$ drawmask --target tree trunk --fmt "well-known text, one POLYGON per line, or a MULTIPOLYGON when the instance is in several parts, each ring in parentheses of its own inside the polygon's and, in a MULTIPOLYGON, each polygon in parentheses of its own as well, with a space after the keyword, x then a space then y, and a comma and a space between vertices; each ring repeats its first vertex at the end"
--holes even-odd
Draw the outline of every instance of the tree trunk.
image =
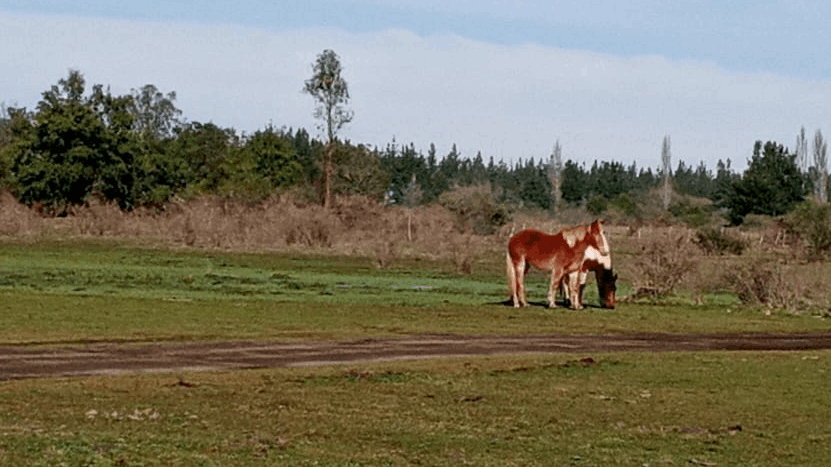
POLYGON ((323 205, 325 209, 329 209, 331 206, 331 192, 333 171, 332 162, 332 157, 334 149, 334 143, 329 143, 325 153, 324 170, 324 196, 323 205))

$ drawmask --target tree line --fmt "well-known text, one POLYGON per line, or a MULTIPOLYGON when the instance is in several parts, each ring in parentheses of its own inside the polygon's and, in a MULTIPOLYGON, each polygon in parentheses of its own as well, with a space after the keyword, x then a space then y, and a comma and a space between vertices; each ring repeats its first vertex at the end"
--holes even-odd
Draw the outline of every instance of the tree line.
POLYGON ((591 166, 568 160, 554 167, 553 155, 508 163, 484 158, 480 152, 471 157, 462 155, 455 146, 446 154, 440 155, 432 143, 425 154, 411 144, 402 146, 394 141, 380 148, 337 138, 336 130, 353 118, 351 113, 339 107, 346 99, 332 101, 319 89, 331 80, 307 80, 306 89, 321 105, 315 114, 329 124, 326 141, 311 137, 305 129, 278 128, 271 125, 248 135, 210 123, 184 121, 173 91, 166 95, 151 84, 121 96, 113 95, 108 88, 95 84, 89 93, 82 73, 74 69, 45 92, 35 110, 3 106, 0 116, 0 184, 24 203, 53 215, 65 215, 74 207, 95 198, 116 203, 125 211, 145 205, 161 209, 173 199, 188 199, 202 195, 213 195, 256 203, 280 191, 292 191, 298 198, 328 204, 331 196, 363 195, 391 205, 414 206, 441 202, 441 195, 464 186, 488 184, 498 203, 552 210, 560 204, 584 205, 600 213, 611 204, 630 209, 633 195, 659 186, 669 174, 674 192, 713 200, 715 206, 726 210, 730 221, 739 224, 747 213, 781 215, 814 191, 825 202, 828 175, 822 161, 827 147, 819 130, 813 141, 815 164, 808 168, 804 129, 793 153, 779 143, 757 141, 744 174, 734 172, 729 161, 719 162, 714 173, 702 163, 694 167, 679 161, 673 170, 668 167, 657 169, 612 161, 595 161, 591 166))

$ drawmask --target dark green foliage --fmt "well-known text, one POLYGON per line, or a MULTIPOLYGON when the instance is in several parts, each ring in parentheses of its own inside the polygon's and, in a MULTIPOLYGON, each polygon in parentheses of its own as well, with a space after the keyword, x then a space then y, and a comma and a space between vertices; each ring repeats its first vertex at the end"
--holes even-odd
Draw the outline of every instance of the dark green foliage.
POLYGON ((697 245, 708 255, 721 255, 728 254, 741 255, 749 245, 747 241, 736 235, 726 232, 722 229, 716 228, 702 228, 697 231, 693 241, 697 245))
POLYGON ((730 221, 734 224, 741 224, 746 214, 759 214, 773 216, 778 216, 787 212, 797 203, 801 202, 806 195, 805 180, 795 161, 795 155, 790 155, 782 145, 772 142, 767 142, 762 149, 762 141, 757 141, 748 168, 740 179, 733 181, 722 205, 728 209, 730 221))
POLYGON ((271 125, 264 130, 258 131, 246 141, 242 151, 253 164, 254 171, 265 178, 272 187, 284 187, 292 184, 301 176, 302 166, 290 141, 280 134, 271 125))
POLYGON ((668 211, 677 219, 694 228, 701 227, 710 222, 712 218, 712 207, 692 203, 687 198, 669 205, 668 211))
POLYGON ((633 198, 628 192, 625 192, 620 194, 609 203, 614 207, 618 209, 625 215, 631 217, 637 217, 640 211, 637 204, 633 198))
POLYGON ((537 167, 532 158, 525 167, 516 169, 515 172, 518 178, 520 187, 519 194, 519 198, 525 203, 529 203, 539 207, 545 210, 551 209, 552 205, 551 190, 552 192, 551 182, 548 176, 547 166, 541 162, 537 167))
MULTIPOLYGON (((325 193, 340 195, 361 195, 403 206, 437 203, 443 194, 467 186, 490 185, 494 203, 551 210, 552 190, 548 158, 519 160, 511 164, 489 157, 488 164, 480 151, 472 157, 463 156, 454 144, 443 158, 432 143, 425 157, 413 144, 398 146, 394 141, 383 150, 337 140, 332 133, 353 117, 345 108, 330 121, 320 98, 330 91, 341 97, 327 103, 340 107, 348 97, 344 81, 341 88, 327 88, 329 81, 308 80, 306 91, 318 98, 318 117, 327 117, 324 128, 332 141, 326 145, 303 130, 278 130, 271 126, 247 136, 211 123, 182 123, 174 103, 176 92, 163 93, 149 84, 125 96, 113 96, 99 84, 86 97, 83 75, 74 70, 44 93, 35 113, 3 106, 0 113, 0 184, 27 204, 43 206, 45 212, 63 214, 69 206, 87 202, 93 198, 115 202, 125 210, 148 204, 162 210, 169 199, 210 194, 255 202, 270 197, 276 189, 289 188, 300 199, 317 201, 325 193)), ((812 184, 796 167, 793 156, 779 144, 757 142, 747 171, 742 175, 732 172, 729 162, 719 161, 715 176, 701 163, 695 169, 680 161, 671 181, 677 194, 711 199, 715 207, 727 210, 732 223, 741 223, 747 214, 782 215, 803 199, 812 184)), ((562 166, 561 202, 575 206, 585 205, 595 215, 612 208, 631 218, 643 214, 634 200, 662 181, 651 169, 598 160, 590 166, 567 159, 562 166)), ((713 216, 713 209, 681 202, 669 207, 674 216, 695 227, 708 223, 713 216)), ((326 50, 315 67, 316 72, 340 73, 336 54, 326 50)))
POLYGON ((564 164, 563 175, 563 180, 561 189, 563 199, 568 203, 574 204, 582 202, 586 197, 586 188, 588 180, 588 174, 576 163, 568 159, 564 164))
POLYGON ((603 195, 598 195, 591 198, 586 204, 586 208, 591 214, 598 215, 604 212, 608 209, 608 201, 603 195))
POLYGON ((678 193, 705 198, 710 198, 715 188, 713 175, 706 168, 702 161, 694 172, 691 166, 687 166, 683 161, 679 161, 678 166, 673 175, 673 182, 675 189, 678 193))
POLYGON ((231 149, 239 147, 239 141, 234 129, 224 129, 212 123, 194 122, 178 130, 176 137, 171 143, 169 150, 169 157, 180 160, 175 165, 184 169, 184 177, 189 187, 197 192, 216 192, 228 174, 228 167, 225 163, 231 149))
POLYGON ((11 170, 20 200, 26 204, 43 203, 49 211, 61 214, 71 205, 83 204, 91 193, 98 193, 106 199, 117 201, 121 207, 132 207, 132 162, 133 156, 129 131, 133 119, 126 111, 127 99, 113 97, 97 85, 92 97, 83 99, 85 83, 81 74, 73 69, 67 78, 59 81, 59 85, 44 93, 33 125, 23 126, 15 144, 11 170))

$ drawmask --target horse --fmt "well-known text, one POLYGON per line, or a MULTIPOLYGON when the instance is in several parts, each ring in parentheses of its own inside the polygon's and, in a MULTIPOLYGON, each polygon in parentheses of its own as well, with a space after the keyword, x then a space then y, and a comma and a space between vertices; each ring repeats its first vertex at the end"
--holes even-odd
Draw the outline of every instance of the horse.
MULTIPOLYGON (((509 241, 506 256, 506 268, 512 302, 515 307, 528 306, 524 282, 525 275, 532 264, 539 269, 551 271, 551 281, 548 294, 548 303, 551 308, 556 307, 555 298, 555 287, 559 285, 565 275, 579 270, 582 266, 586 250, 590 247, 594 248, 602 255, 609 255, 608 243, 604 234, 602 221, 596 220, 591 224, 563 230, 553 235, 534 230, 525 230, 513 236, 509 241)), ((577 297, 577 280, 568 283, 573 292, 568 296, 577 297)), ((576 299, 572 302, 577 308, 581 306, 576 299)))
POLYGON ((584 255, 582 267, 578 270, 565 275, 560 283, 560 289, 564 297, 572 303, 582 304, 584 291, 588 273, 594 271, 598 289, 598 294, 603 308, 615 309, 616 280, 618 276, 612 271, 611 258, 609 255, 603 255, 597 250, 592 247, 588 247, 584 255), (570 283, 576 283, 577 287, 576 296, 570 296, 570 283))

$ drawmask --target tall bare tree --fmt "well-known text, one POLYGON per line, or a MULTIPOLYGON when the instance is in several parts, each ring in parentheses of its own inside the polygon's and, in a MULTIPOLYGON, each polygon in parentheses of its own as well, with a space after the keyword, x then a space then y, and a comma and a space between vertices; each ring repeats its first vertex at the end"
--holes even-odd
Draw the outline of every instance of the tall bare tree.
POLYGON ((670 186, 671 162, 670 137, 667 134, 663 139, 662 150, 662 174, 664 186, 664 197, 663 201, 664 209, 667 210, 669 206, 671 189, 670 186))
POLYGON ((818 202, 828 202, 827 184, 828 182, 827 157, 827 143, 824 139, 820 130, 818 129, 815 134, 813 145, 813 154, 815 173, 816 178, 815 183, 815 195, 818 202))
POLYGON ((562 178, 563 167, 561 149, 559 141, 558 139, 554 146, 553 151, 550 157, 549 166, 549 175, 551 180, 552 188, 553 206, 554 212, 557 212, 562 198, 562 178))
POLYGON ((796 162, 798 167, 802 173, 808 173, 808 144, 805 127, 802 126, 796 140, 795 148, 796 162))
POLYGON ((331 204, 331 189, 333 172, 332 163, 332 158, 335 147, 335 139, 338 131, 346 124, 352 121, 354 112, 345 107, 349 99, 348 85, 341 75, 342 67, 338 56, 334 51, 327 49, 318 55, 316 61, 313 65, 313 76, 305 82, 303 90, 314 98, 317 104, 314 116, 321 121, 320 129, 326 131, 327 137, 327 146, 325 151, 324 170, 324 206, 328 208, 331 204))

